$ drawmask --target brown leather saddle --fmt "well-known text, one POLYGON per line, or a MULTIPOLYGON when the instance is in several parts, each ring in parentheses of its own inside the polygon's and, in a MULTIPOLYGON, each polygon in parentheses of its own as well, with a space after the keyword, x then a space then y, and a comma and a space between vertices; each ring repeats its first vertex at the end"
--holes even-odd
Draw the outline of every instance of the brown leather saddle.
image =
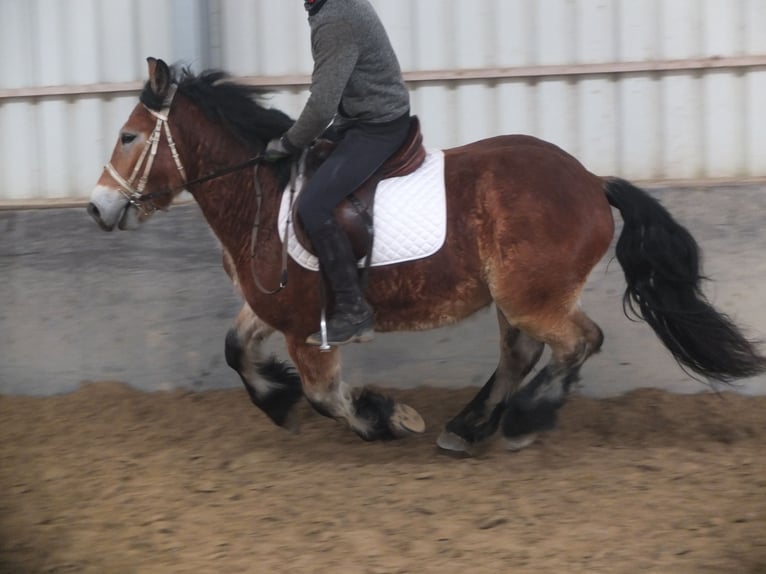
MULTIPOLYGON (((404 176, 413 173, 422 165, 426 156, 419 120, 415 115, 410 120, 409 134, 403 145, 358 189, 335 208, 335 216, 350 239, 356 258, 360 259, 369 255, 372 244, 372 218, 375 191, 379 182, 388 178, 404 176)), ((307 179, 313 175, 321 164, 335 149, 336 143, 325 140, 320 140, 312 146, 306 157, 305 174, 307 179)), ((294 203, 292 217, 296 237, 304 249, 315 254, 298 215, 294 203)))

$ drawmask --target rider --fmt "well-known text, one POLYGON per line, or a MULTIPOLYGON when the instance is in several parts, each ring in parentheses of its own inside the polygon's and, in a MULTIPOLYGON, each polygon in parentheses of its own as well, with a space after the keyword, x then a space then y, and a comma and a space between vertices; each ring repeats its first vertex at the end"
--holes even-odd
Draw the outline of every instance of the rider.
MULTIPOLYGON (((332 346, 371 339, 374 333, 374 318, 372 309, 365 299, 360 285, 357 266, 349 239, 334 217, 334 208, 378 169, 405 142, 410 122, 409 92, 403 80, 399 63, 382 24, 369 0, 305 0, 304 5, 308 13, 314 66, 309 99, 295 124, 283 136, 268 143, 265 158, 273 161, 297 154, 330 127, 340 140, 332 154, 324 161, 299 195, 297 209, 335 298, 334 312, 327 324, 328 341, 332 346)), ((307 338, 309 344, 321 344, 319 332, 307 338)))

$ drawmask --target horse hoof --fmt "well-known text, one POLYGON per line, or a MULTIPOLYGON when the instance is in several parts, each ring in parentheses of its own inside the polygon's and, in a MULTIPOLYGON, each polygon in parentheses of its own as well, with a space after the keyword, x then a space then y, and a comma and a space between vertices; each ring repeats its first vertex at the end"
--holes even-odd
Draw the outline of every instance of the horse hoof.
POLYGON ((300 434, 301 420, 300 414, 297 411, 298 409, 293 408, 289 413, 282 426, 282 428, 289 432, 290 434, 295 435, 300 434))
POLYGON ((510 451, 515 452, 519 451, 529 446, 534 443, 537 437, 535 433, 524 435, 512 438, 504 438, 504 445, 506 449, 510 451))
POLYGON ((389 425, 390 429, 395 436, 400 437, 406 436, 412 434, 421 434, 425 432, 426 426, 424 420, 415 409, 405 404, 397 403, 389 419, 389 425))
POLYGON ((437 446, 442 449, 447 451, 461 453, 470 453, 471 449, 471 444, 460 436, 454 433, 444 430, 437 440, 437 446))

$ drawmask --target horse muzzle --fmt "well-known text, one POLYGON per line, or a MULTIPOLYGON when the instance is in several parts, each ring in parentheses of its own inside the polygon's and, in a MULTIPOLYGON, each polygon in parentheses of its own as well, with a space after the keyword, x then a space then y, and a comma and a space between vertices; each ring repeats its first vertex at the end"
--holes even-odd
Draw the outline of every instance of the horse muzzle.
POLYGON ((108 225, 104 220, 101 215, 99 208, 91 201, 86 208, 87 213, 92 217, 103 231, 111 232, 114 228, 114 225, 108 225))
POLYGON ((111 231, 116 227, 122 230, 129 230, 138 228, 141 222, 139 210, 120 194, 105 188, 97 187, 91 195, 90 201, 86 209, 88 213, 104 231, 111 231))

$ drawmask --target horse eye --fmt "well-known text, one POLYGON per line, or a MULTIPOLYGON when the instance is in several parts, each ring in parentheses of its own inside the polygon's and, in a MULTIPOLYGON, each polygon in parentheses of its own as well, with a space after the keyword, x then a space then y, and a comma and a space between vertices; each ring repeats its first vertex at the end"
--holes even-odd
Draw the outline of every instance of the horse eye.
POLYGON ((122 144, 123 145, 127 145, 131 143, 136 139, 137 135, 132 133, 124 132, 121 135, 120 140, 122 144))

